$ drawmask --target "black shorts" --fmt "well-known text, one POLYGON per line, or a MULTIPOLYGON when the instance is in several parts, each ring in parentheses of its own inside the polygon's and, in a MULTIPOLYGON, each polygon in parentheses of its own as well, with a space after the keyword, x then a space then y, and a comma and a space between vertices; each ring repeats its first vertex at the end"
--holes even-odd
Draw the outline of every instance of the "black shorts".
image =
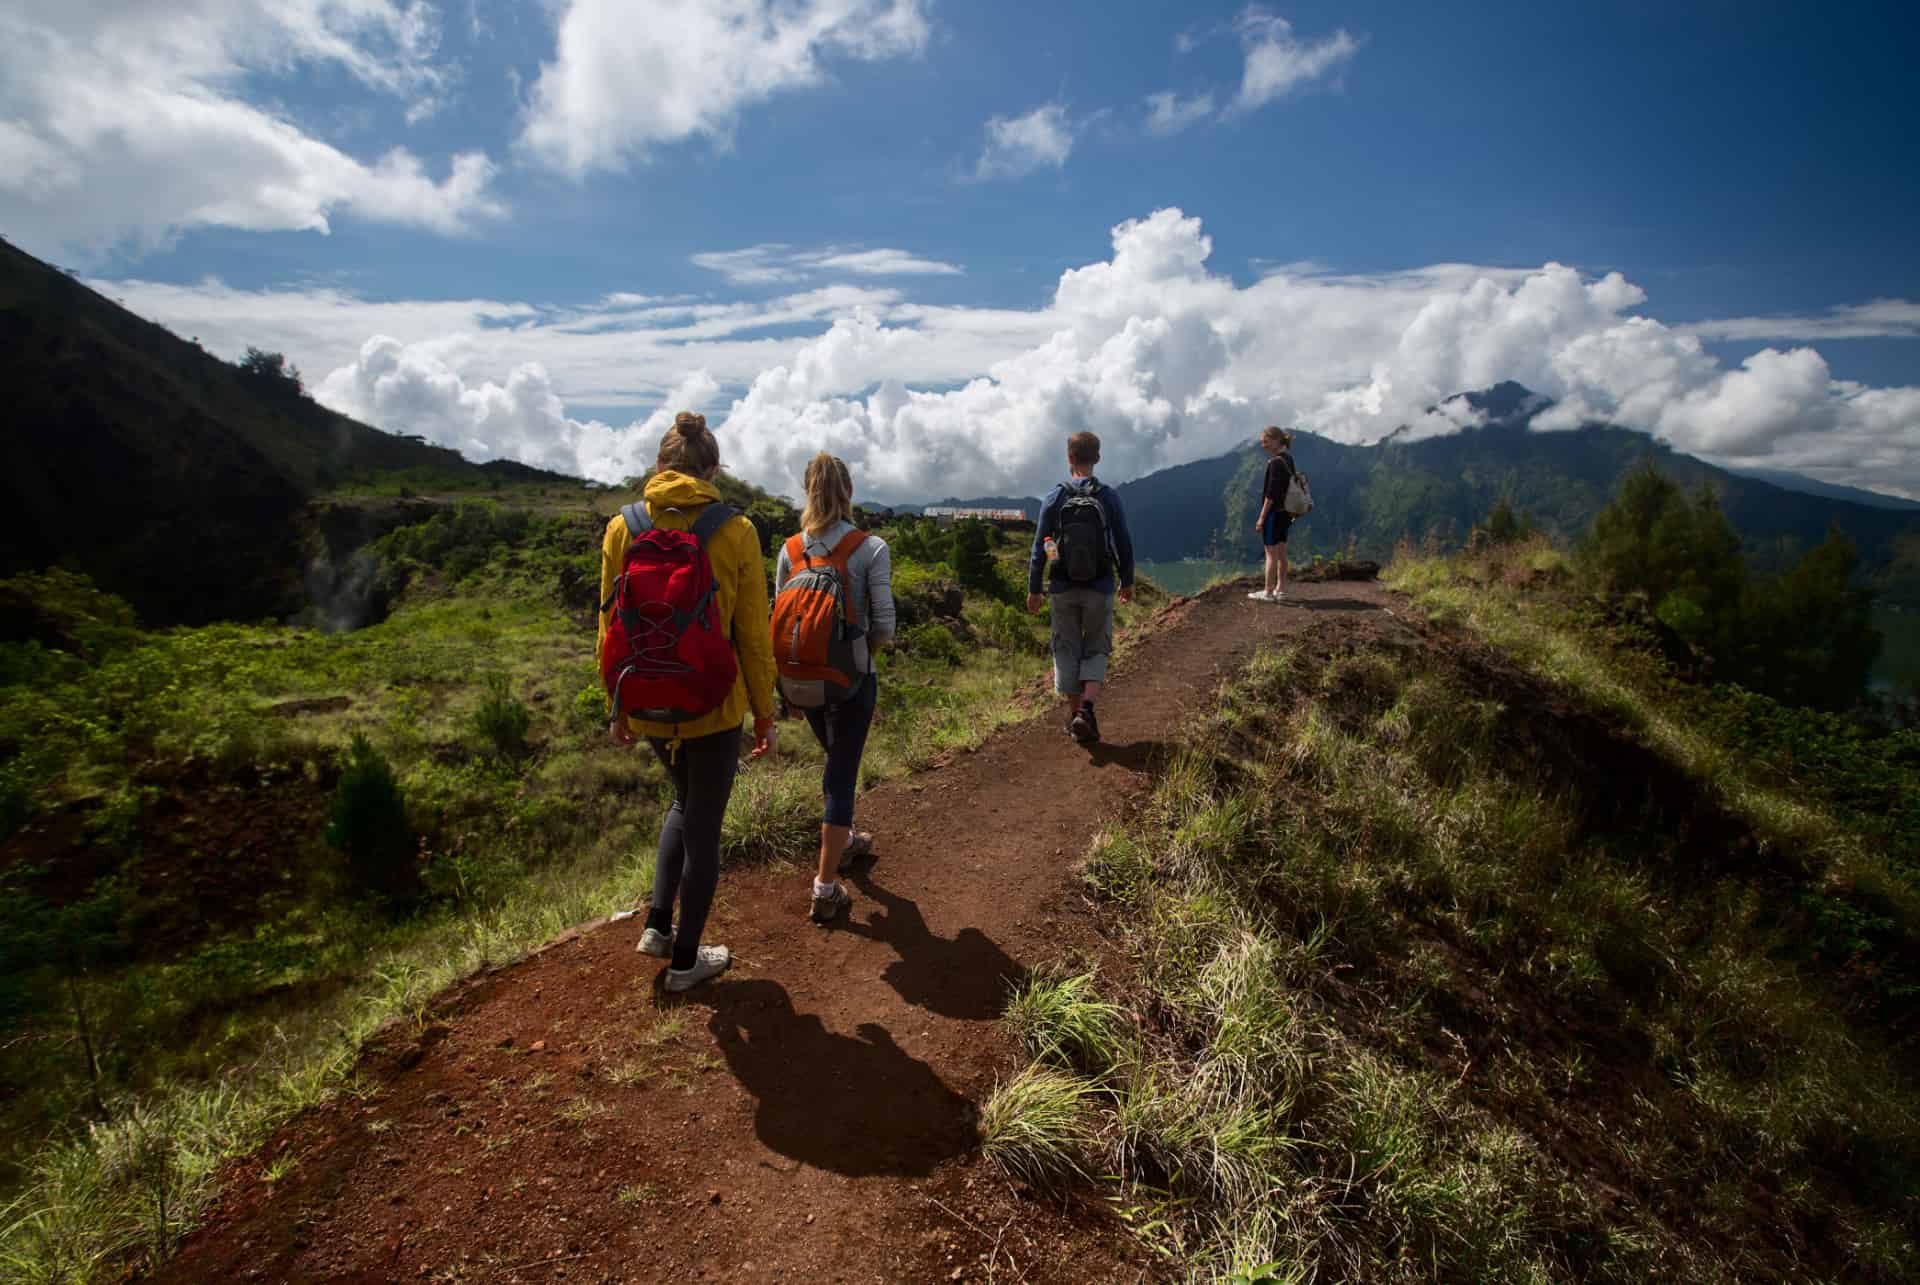
POLYGON ((1264 521, 1261 533, 1263 544, 1269 547, 1287 542, 1290 528, 1294 521, 1294 516, 1277 505, 1270 509, 1264 521))

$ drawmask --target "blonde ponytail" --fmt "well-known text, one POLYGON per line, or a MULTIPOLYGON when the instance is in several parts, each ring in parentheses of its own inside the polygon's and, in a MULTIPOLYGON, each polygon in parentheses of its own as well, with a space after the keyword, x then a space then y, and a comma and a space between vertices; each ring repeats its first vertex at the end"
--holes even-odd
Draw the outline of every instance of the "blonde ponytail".
POLYGON ((804 477, 806 504, 802 517, 802 527, 809 537, 816 538, 839 521, 852 521, 852 484, 849 470, 844 461, 823 451, 808 463, 804 477))

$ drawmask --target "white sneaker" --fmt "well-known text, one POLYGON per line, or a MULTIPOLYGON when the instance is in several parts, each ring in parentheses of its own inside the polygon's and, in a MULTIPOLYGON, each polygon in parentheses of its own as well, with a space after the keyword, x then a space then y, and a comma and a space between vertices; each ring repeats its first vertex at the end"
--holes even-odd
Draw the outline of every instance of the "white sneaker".
POLYGON ((1272 595, 1263 589, 1250 592, 1246 596, 1253 601, 1272 601, 1272 595))
POLYGON ((1276 591, 1266 595, 1266 601, 1273 603, 1280 603, 1286 601, 1286 594, 1282 591, 1276 591))
POLYGON ((673 933, 664 934, 648 926, 644 932, 636 948, 639 952, 662 958, 670 958, 672 951, 673 933))
POLYGON ((671 968, 666 970, 664 985, 668 991, 683 992, 726 971, 730 965, 730 952, 725 945, 704 945, 699 947, 694 965, 684 970, 671 968))

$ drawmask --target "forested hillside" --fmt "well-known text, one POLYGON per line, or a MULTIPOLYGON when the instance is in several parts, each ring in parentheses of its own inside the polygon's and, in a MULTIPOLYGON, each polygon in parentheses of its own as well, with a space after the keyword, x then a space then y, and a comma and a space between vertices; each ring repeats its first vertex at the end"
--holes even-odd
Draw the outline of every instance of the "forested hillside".
POLYGON ((6 391, 8 431, 0 437, 0 576, 64 564, 131 602, 149 624, 283 615, 301 607, 305 533, 295 520, 302 504, 316 493, 378 476, 441 489, 486 488, 490 483, 558 478, 514 463, 473 464, 451 450, 382 432, 326 409, 305 396, 295 369, 267 353, 237 367, 121 307, 48 265, 0 241, 0 388, 6 391))

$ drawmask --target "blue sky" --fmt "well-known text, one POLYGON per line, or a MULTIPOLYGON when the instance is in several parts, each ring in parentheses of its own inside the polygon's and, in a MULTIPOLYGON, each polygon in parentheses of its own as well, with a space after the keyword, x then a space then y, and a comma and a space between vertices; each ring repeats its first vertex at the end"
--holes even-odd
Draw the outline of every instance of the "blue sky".
POLYGON ((732 463, 774 486, 822 444, 863 467, 874 493, 1031 488, 1046 480, 1062 433, 1091 426, 1113 441, 1107 467, 1130 474, 1221 450, 1272 419, 1368 441, 1406 421, 1439 433, 1459 426, 1424 409, 1457 388, 1513 376, 1561 398, 1569 423, 1589 414, 1632 424, 1708 457, 1920 494, 1920 260, 1910 231, 1920 206, 1920 134, 1910 82, 1920 27, 1909 6, 1603 0, 1582 4, 961 4, 948 0, 440 0, 105 0, 93 5, 24 0, 0 17, 0 232, 220 352, 256 343, 287 350, 323 400, 390 429, 608 477, 646 462, 663 413, 690 403, 729 423, 732 463))

